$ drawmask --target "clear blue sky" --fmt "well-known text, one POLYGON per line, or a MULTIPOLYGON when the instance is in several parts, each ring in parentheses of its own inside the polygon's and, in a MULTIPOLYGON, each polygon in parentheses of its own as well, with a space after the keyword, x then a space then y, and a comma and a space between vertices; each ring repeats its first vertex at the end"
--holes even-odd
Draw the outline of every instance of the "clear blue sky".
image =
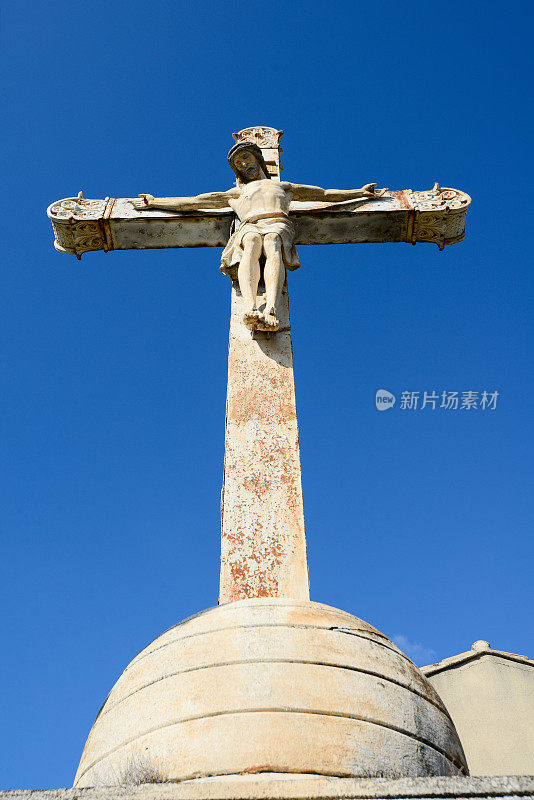
POLYGON ((85 254, 82 261, 54 252, 46 206, 83 189, 86 197, 193 194, 233 184, 226 158, 233 130, 260 123, 284 129, 284 178, 329 187, 353 187, 371 181, 393 188, 431 188, 435 180, 472 194, 467 240, 440 253, 435 245, 353 245, 301 247, 302 269, 290 276, 294 352, 312 599, 350 611, 404 642, 404 649, 421 665, 464 651, 480 637, 496 648, 534 656, 532 628, 533 416, 531 137, 532 13, 531 3, 248 2, 21 2, 5 4, 3 19, 5 142, 1 332, 2 715, 0 788, 70 786, 90 726, 105 696, 127 663, 165 628, 217 601, 220 491, 222 473, 230 283, 219 271, 219 249, 203 249, 85 254), (393 391, 500 391, 496 411, 392 410, 378 414, 373 401, 378 387, 393 391))

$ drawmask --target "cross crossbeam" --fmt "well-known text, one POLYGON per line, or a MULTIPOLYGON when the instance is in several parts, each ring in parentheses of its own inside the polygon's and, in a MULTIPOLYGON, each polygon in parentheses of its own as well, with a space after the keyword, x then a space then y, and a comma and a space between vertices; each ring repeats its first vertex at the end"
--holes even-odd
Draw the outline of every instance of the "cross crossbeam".
MULTIPOLYGON (((460 242, 465 236, 465 221, 471 198, 462 191, 436 186, 430 190, 391 190, 384 196, 375 200, 355 200, 334 204, 315 202, 292 201, 289 214, 296 227, 295 245, 321 244, 403 242, 414 244, 421 242, 436 243, 439 247, 460 242)), ((81 257, 84 252, 103 250, 197 247, 225 247, 235 215, 231 208, 183 213, 152 209, 140 211, 133 207, 134 198, 90 200, 79 196, 54 202, 47 212, 54 228, 56 250, 81 257)))

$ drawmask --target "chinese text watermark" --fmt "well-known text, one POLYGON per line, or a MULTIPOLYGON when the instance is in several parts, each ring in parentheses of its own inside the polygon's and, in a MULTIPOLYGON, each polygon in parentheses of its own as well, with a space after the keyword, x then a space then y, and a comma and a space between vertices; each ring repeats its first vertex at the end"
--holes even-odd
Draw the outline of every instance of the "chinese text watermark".
MULTIPOLYGON (((470 411, 474 410, 491 411, 496 410, 499 395, 499 391, 476 391, 472 390, 460 391, 437 390, 427 391, 411 391, 404 390, 400 394, 398 407, 402 410, 417 411, 443 409, 447 411, 470 411)), ((380 389, 376 391, 375 400, 376 407, 380 412, 394 407, 397 397, 386 389, 380 389)))

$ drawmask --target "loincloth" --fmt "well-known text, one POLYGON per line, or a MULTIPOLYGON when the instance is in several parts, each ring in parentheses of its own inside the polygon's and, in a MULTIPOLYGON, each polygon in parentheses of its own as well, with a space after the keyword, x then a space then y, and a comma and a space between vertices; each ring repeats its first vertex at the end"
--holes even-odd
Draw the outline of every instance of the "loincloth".
POLYGON ((235 279, 238 266, 243 256, 243 237, 250 232, 264 235, 270 233, 276 234, 280 237, 282 244, 282 256, 285 267, 290 270, 294 270, 300 268, 300 259, 294 243, 295 229, 293 224, 289 218, 279 215, 261 218, 254 221, 246 220, 240 224, 238 228, 231 236, 221 256, 221 271, 235 279))

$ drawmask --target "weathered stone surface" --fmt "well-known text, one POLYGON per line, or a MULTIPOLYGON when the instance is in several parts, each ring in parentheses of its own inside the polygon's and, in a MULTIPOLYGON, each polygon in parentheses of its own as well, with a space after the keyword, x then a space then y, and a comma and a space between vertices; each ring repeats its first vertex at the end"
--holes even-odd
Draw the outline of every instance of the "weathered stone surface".
POLYGON ((234 280, 232 290, 228 374, 224 475, 221 503, 222 538, 221 547, 220 603, 251 597, 284 597, 302 600, 309 600, 309 593, 300 462, 287 285, 283 290, 279 306, 280 330, 275 334, 249 331, 243 322, 244 307, 238 284, 234 280))
POLYGON ((382 779, 327 778, 311 775, 305 776, 261 774, 253 776, 228 776, 175 783, 135 785, 116 787, 109 787, 44 790, 17 790, 0 792, 0 800, 389 800, 410 800, 432 798, 436 800, 477 798, 498 800, 502 798, 524 798, 534 796, 534 776, 462 777, 441 777, 407 778, 394 780, 382 779))
POLYGON ((422 669, 443 699, 459 733, 472 775, 503 775, 530 772, 534 772, 534 662, 525 656, 492 649, 486 641, 476 641, 470 651, 445 659, 439 663, 422 669))
POLYGON ((415 666, 382 633, 350 614, 317 603, 271 598, 232 602, 197 615, 166 632, 136 657, 112 689, 90 733, 76 777, 76 787, 123 784, 139 773, 160 780, 180 781, 203 777, 265 772, 333 776, 379 776, 456 775, 465 770, 464 754, 452 723, 440 699, 415 666))

